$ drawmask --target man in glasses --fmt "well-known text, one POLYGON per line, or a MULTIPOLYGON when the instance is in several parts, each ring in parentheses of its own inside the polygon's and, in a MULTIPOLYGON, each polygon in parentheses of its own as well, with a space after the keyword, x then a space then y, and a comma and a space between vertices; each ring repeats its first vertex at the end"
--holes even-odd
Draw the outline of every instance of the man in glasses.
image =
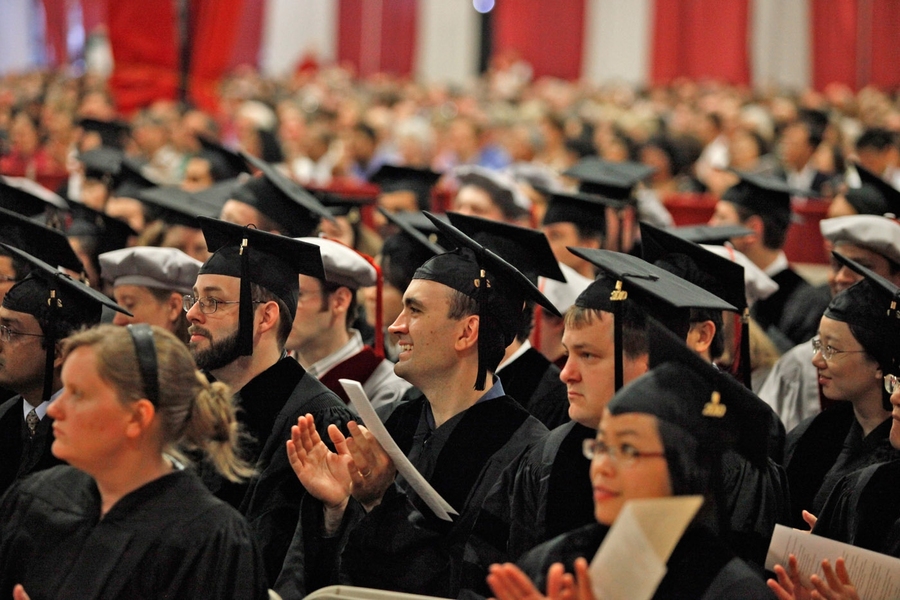
POLYGON ((284 449, 292 427, 303 414, 313 414, 325 439, 327 428, 332 423, 344 430, 353 415, 339 398, 283 351, 297 311, 299 273, 325 279, 319 247, 293 239, 205 217, 198 217, 209 249, 215 253, 201 266, 192 294, 183 297, 189 323, 189 347, 199 367, 216 379, 229 385, 241 410, 238 416, 251 439, 244 440, 243 457, 254 464, 259 474, 247 483, 233 484, 219 478, 205 477, 212 492, 245 514, 262 552, 269 580, 275 581, 293 535, 305 490, 294 474, 284 449))

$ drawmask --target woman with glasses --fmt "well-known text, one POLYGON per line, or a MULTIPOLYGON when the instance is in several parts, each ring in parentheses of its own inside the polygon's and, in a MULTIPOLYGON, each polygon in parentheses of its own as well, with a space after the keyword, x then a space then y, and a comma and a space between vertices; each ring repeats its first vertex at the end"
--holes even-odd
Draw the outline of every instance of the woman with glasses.
MULTIPOLYGON (((718 532, 728 520, 716 510, 719 457, 726 436, 735 442, 735 449, 754 461, 766 460, 766 439, 757 398, 742 386, 689 351, 683 342, 654 323, 651 327, 651 362, 659 365, 622 389, 610 402, 602 417, 596 439, 584 440, 584 454, 591 459, 590 473, 593 490, 595 523, 557 537, 534 548, 520 559, 517 565, 493 565, 487 580, 498 600, 534 600, 544 597, 539 590, 545 590, 548 598, 574 598, 574 580, 571 573, 576 573, 581 584, 586 582, 586 564, 594 555, 628 500, 687 495, 704 495, 704 504, 669 558, 666 573, 652 598, 731 599, 759 599, 772 597, 762 578, 732 552, 718 532)), ((589 593, 577 597, 591 597, 589 593)))
POLYGON ((263 563, 246 522, 235 510, 213 496, 192 471, 183 469, 184 458, 176 448, 196 450, 224 477, 236 481, 253 474, 237 453, 239 430, 227 385, 209 382, 197 369, 186 346, 167 331, 141 324, 122 327, 106 325, 74 334, 63 343, 62 393, 49 406, 56 436, 51 451, 72 466, 58 466, 15 483, 0 502, 0 597, 7 598, 143 598, 267 598, 263 563))
POLYGON ((880 293, 873 282, 865 278, 834 297, 821 319, 818 334, 812 341, 812 363, 816 367, 821 394, 838 403, 814 417, 802 422, 788 434, 785 462, 791 496, 791 518, 795 527, 804 527, 804 521, 811 526, 832 490, 842 477, 875 463, 889 459, 895 453, 888 440, 891 424, 889 393, 885 388, 885 375, 891 374, 896 355, 896 335, 884 323, 885 306, 880 293))

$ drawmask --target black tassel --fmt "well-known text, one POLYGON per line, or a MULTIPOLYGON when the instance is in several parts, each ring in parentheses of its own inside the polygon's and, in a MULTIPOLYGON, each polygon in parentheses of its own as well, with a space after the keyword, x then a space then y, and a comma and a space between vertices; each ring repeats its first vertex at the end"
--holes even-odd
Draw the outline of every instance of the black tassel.
POLYGON ((49 401, 53 393, 54 365, 56 354, 56 320, 57 310, 61 305, 61 300, 57 298, 55 289, 51 289, 47 302, 50 309, 49 314, 47 331, 45 331, 45 339, 46 349, 44 379, 43 384, 42 401, 49 401))
POLYGON ((487 370, 485 363, 485 356, 489 350, 486 332, 486 306, 488 295, 486 274, 484 269, 480 269, 479 279, 475 281, 476 287, 476 303, 478 304, 479 316, 478 359, 478 370, 474 390, 481 391, 485 389, 487 370))
POLYGON ((241 262, 240 294, 238 340, 238 352, 240 356, 252 356, 253 344, 253 316, 254 310, 250 285, 250 273, 248 240, 246 236, 242 241, 240 252, 241 262))

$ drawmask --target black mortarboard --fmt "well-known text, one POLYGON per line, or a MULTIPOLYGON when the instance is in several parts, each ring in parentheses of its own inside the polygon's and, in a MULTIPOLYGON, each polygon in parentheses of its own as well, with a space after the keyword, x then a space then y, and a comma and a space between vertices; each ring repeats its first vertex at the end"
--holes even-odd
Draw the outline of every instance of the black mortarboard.
MULTIPOLYGON (((590 262, 602 270, 605 276, 587 288, 575 302, 578 306, 611 312, 618 317, 622 301, 629 300, 637 302, 684 340, 689 329, 691 308, 703 309, 737 311, 736 307, 707 291, 663 269, 631 255, 605 250, 568 247, 570 252, 590 262)), ((615 367, 616 389, 620 388, 623 380, 621 351, 622 345, 622 332, 620 319, 615 318, 614 332, 616 348, 615 367)))
POLYGON ((201 145, 201 149, 197 157, 210 162, 210 174, 215 182, 236 178, 242 173, 249 173, 250 171, 244 158, 237 153, 225 147, 205 135, 196 135, 201 145))
MULTIPOLYGON (((151 220, 161 220, 168 224, 199 228, 199 224, 196 217, 200 215, 215 218, 220 214, 224 200, 219 203, 210 198, 209 188, 202 190, 205 194, 198 192, 188 192, 176 186, 160 186, 139 191, 138 199, 149 207, 151 220)), ((226 201, 234 186, 234 180, 230 180, 230 188, 228 182, 213 185, 222 191, 218 197, 225 196, 226 201)))
POLYGON ((83 165, 85 177, 91 179, 96 179, 104 182, 108 188, 112 188, 115 184, 119 175, 124 154, 123 150, 107 147, 99 147, 79 154, 78 159, 83 165))
POLYGON ((42 214, 49 207, 67 211, 68 206, 64 199, 46 188, 29 179, 16 177, 0 176, 0 207, 28 217, 34 217, 42 214))
POLYGON ((786 225, 791 221, 791 196, 816 197, 815 193, 809 190, 800 190, 791 187, 782 179, 737 171, 732 171, 741 179, 738 183, 729 188, 722 194, 721 199, 749 210, 751 214, 759 215, 766 214, 773 216, 786 225))
POLYGON ((65 232, 67 237, 90 237, 97 240, 97 255, 127 246, 129 238, 138 234, 125 221, 94 209, 82 204, 73 203, 72 208, 73 218, 65 232))
POLYGON ((723 225, 719 226, 705 225, 695 225, 693 226, 683 226, 670 229, 671 233, 681 238, 698 244, 721 245, 733 238, 746 236, 752 234, 753 230, 740 225, 723 225))
POLYGON ((440 254, 447 251, 440 242, 438 228, 421 212, 403 212, 394 213, 387 211, 380 207, 375 208, 392 224, 400 230, 397 234, 402 234, 407 237, 432 254, 440 254))
POLYGON ((81 273, 84 269, 83 265, 71 247, 66 236, 60 231, 49 227, 10 211, 0 208, 0 237, 6 243, 22 250, 47 263, 81 273))
POLYGON ((875 214, 881 216, 890 212, 896 217, 900 217, 900 192, 887 182, 877 175, 857 164, 855 167, 863 185, 861 188, 851 188, 847 190, 845 196, 850 204, 854 206, 860 214, 875 214), (877 195, 871 192, 875 191, 877 195))
POLYGON ((563 173, 563 175, 578 180, 580 192, 600 195, 606 198, 617 200, 630 200, 635 186, 654 172, 654 168, 640 163, 632 162, 612 162, 593 157, 589 157, 581 160, 563 173))
POLYGON ((2 304, 7 309, 32 315, 41 322, 47 350, 42 400, 49 400, 52 393, 52 376, 56 342, 65 337, 80 326, 88 326, 99 323, 103 306, 131 316, 129 312, 99 292, 76 280, 47 263, 21 250, 0 242, 1 247, 10 254, 27 262, 32 268, 31 273, 23 280, 14 285, 7 293, 2 304))
POLYGON ((625 206, 625 202, 614 200, 588 193, 568 193, 545 190, 538 190, 547 193, 547 209, 543 218, 543 225, 561 222, 567 222, 602 233, 605 237, 607 232, 606 219, 606 209, 611 208, 617 211, 625 206))
POLYGON ((148 178, 142 173, 141 166, 133 159, 127 156, 122 159, 120 169, 118 175, 115 179, 115 186, 111 193, 112 196, 119 197, 138 198, 141 191, 147 189, 158 186, 158 184, 148 178))
POLYGON ((521 323, 521 316, 526 301, 533 301, 552 314, 560 316, 555 307, 525 275, 494 252, 471 238, 455 227, 426 212, 426 216, 457 246, 456 250, 437 255, 421 266, 414 275, 414 279, 423 279, 437 282, 456 290, 475 300, 478 305, 480 321, 478 348, 478 373, 474 389, 484 390, 487 369, 494 369, 504 354, 506 347, 512 342, 521 323))
POLYGON ((103 147, 117 148, 124 148, 125 138, 130 132, 130 126, 126 123, 118 120, 106 121, 90 118, 80 118, 76 124, 86 131, 99 133, 103 147))
POLYGON ((319 247, 284 236, 261 231, 248 226, 240 226, 217 219, 200 216, 198 220, 212 256, 203 264, 199 273, 232 276, 240 279, 240 292, 238 356, 252 355, 252 322, 253 308, 251 300, 250 284, 254 283, 266 289, 284 302, 289 312, 288 316, 292 322, 296 314, 299 291, 298 274, 304 274, 322 280, 326 278, 319 247))
POLYGON ((362 207, 375 204, 378 195, 352 194, 346 194, 322 189, 318 189, 307 187, 307 191, 313 194, 327 209, 332 216, 342 216, 347 217, 351 222, 355 223, 359 221, 361 217, 359 211, 362 207))
POLYGON ((251 178, 235 189, 232 198, 254 207, 262 214, 279 225, 285 235, 292 237, 305 237, 313 235, 321 219, 333 220, 330 212, 311 194, 298 184, 282 174, 273 166, 244 152, 240 152, 246 161, 263 173, 251 178))
POLYGON ((370 178, 370 182, 379 185, 382 193, 387 193, 401 191, 412 191, 416 196, 419 209, 430 209, 431 190, 443 174, 424 168, 417 168, 384 164, 370 178))
POLYGON ((566 280, 553 254, 547 238, 542 232, 502 222, 452 212, 448 212, 447 215, 451 224, 479 243, 490 249, 518 269, 536 285, 540 276, 563 282, 566 280))
MULTIPOLYGON (((661 420, 677 426, 684 433, 689 433, 702 444, 708 441, 725 442, 754 464, 761 466, 767 464, 769 435, 774 416, 771 409, 751 391, 689 349, 680 338, 651 317, 648 321, 650 357, 650 371, 619 391, 607 406, 612 415, 637 412, 654 415, 661 420)), ((716 455, 721 448, 704 448, 706 453, 716 455)))
POLYGON ((695 243, 683 239, 646 223, 640 223, 642 250, 644 259, 702 288, 735 306, 741 318, 742 325, 736 355, 735 365, 741 365, 740 373, 746 386, 750 387, 749 341, 749 307, 747 303, 743 266, 711 252, 695 243))

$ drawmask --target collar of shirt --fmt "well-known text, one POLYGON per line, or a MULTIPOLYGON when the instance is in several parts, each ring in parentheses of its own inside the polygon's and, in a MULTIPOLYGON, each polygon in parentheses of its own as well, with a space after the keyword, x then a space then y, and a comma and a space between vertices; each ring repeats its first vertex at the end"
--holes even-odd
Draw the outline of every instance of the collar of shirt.
POLYGON ((360 332, 355 329, 350 329, 351 335, 347 343, 333 353, 321 359, 307 368, 306 371, 318 379, 324 375, 331 369, 345 360, 357 354, 363 350, 364 346, 360 332))
POLYGON ((497 369, 498 374, 501 369, 503 369, 507 365, 511 363, 521 356, 531 348, 530 340, 526 340, 511 356, 501 362, 497 369))
MULTIPOLYGON (((494 376, 494 384, 477 400, 475 404, 481 403, 486 401, 504 396, 505 392, 499 377, 494 376)), ((430 403, 426 403, 426 418, 430 430, 434 432, 435 426, 435 422, 430 403)))
POLYGON ((49 403, 53 401, 62 393, 62 388, 52 395, 49 401, 45 401, 36 406, 33 406, 23 399, 23 418, 27 417, 28 413, 34 408, 39 419, 43 419, 45 417, 49 403))
POLYGON ((767 276, 772 277, 789 268, 789 264, 784 252, 780 251, 776 259, 763 270, 767 276))

